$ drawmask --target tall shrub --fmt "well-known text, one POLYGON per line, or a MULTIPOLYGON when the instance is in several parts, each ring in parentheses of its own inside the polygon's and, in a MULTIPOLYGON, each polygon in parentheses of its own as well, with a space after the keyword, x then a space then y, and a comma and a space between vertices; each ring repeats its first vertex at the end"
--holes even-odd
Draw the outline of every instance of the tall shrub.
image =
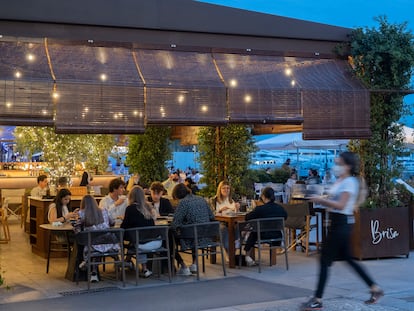
POLYGON ((241 125, 229 125, 221 127, 205 127, 200 129, 198 136, 200 160, 204 176, 204 182, 208 185, 203 191, 204 195, 209 196, 214 195, 219 182, 226 179, 230 181, 234 189, 236 194, 245 195, 250 191, 246 187, 245 179, 251 160, 251 155, 256 149, 253 138, 248 127, 241 125))
POLYGON ((168 172, 165 163, 167 160, 171 158, 171 151, 169 147, 171 130, 169 127, 147 127, 144 134, 136 135, 130 135, 129 138, 128 153, 126 162, 130 167, 130 172, 140 172, 141 180, 144 184, 149 184, 153 181, 162 181, 168 177, 168 172))
POLYGON ((351 63, 355 73, 371 91, 370 99, 371 103, 371 118, 370 122, 372 137, 368 140, 351 141, 350 149, 359 153, 361 160, 363 174, 366 179, 369 189, 369 198, 366 203, 368 207, 392 207, 400 204, 393 192, 394 185, 391 180, 401 174, 401 168, 397 161, 397 156, 401 154, 403 146, 403 138, 401 125, 397 123, 405 111, 403 100, 403 91, 409 89, 414 61, 414 54, 413 35, 406 27, 406 23, 398 24, 390 24, 385 17, 376 18, 379 24, 377 28, 358 28, 352 33, 351 42, 351 63))

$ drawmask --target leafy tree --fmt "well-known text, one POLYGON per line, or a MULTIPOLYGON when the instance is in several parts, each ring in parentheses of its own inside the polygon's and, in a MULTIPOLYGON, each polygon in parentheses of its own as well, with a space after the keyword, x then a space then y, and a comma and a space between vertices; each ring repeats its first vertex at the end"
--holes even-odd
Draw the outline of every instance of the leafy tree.
POLYGON ((90 170, 95 169, 102 171, 107 167, 108 156, 114 144, 114 137, 110 135, 85 134, 81 135, 69 134, 56 134, 53 128, 47 127, 16 127, 14 131, 18 151, 31 157, 34 153, 43 151, 44 160, 48 163, 52 180, 59 177, 64 176, 68 177, 74 174, 76 166, 81 162, 85 162, 85 167, 90 170))
POLYGON ((147 127, 144 134, 136 135, 129 135, 129 149, 126 162, 130 167, 130 171, 139 172, 141 180, 144 184, 149 184, 153 181, 162 181, 168 177, 168 172, 165 165, 166 161, 171 158, 171 151, 169 147, 171 130, 169 127, 147 127))
POLYGON ((369 189, 369 199, 366 204, 371 207, 391 207, 399 204, 393 192, 394 186, 391 179, 400 175, 401 169, 397 161, 397 156, 401 154, 403 146, 403 138, 401 125, 397 122, 405 111, 403 100, 403 91, 409 89, 412 70, 414 63, 414 49, 412 33, 406 29, 407 24, 389 24, 385 16, 376 19, 379 24, 379 28, 359 28, 354 31, 351 38, 351 64, 355 73, 371 91, 371 125, 372 137, 368 140, 351 141, 350 149, 359 153, 361 160, 362 172, 366 179, 369 189))
POLYGON ((198 136, 200 156, 200 160, 204 175, 204 181, 208 186, 202 190, 202 194, 209 196, 214 195, 219 182, 226 179, 230 181, 234 189, 236 194, 249 194, 249 190, 245 179, 251 159, 251 155, 256 149, 252 136, 248 128, 242 125, 229 125, 221 127, 204 127, 200 129, 198 136))

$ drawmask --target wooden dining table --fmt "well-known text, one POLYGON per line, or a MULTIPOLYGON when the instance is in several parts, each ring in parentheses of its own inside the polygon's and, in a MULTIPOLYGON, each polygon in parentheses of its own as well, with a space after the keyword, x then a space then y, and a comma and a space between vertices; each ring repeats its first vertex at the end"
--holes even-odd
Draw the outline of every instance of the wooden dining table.
POLYGON ((245 214, 247 213, 237 213, 229 215, 216 214, 215 216, 215 220, 226 223, 228 228, 229 246, 228 252, 229 260, 229 267, 231 268, 235 268, 236 264, 236 253, 235 244, 236 230, 236 226, 238 222, 245 221, 245 214))

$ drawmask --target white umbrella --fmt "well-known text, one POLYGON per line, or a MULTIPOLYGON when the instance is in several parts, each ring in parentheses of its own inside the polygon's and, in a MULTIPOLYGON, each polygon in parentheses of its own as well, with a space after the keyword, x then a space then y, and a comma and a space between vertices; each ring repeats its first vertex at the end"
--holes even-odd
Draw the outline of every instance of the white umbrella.
POLYGON ((276 150, 301 149, 306 149, 310 148, 317 149, 340 149, 348 144, 349 140, 303 140, 302 133, 289 133, 285 134, 281 134, 276 136, 256 143, 256 145, 259 149, 276 150))

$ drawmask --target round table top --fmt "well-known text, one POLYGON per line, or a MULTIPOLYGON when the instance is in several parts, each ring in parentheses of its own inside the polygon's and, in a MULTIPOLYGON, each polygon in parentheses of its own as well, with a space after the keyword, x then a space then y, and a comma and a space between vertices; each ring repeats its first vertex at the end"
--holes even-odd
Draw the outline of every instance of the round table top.
POLYGON ((73 227, 71 223, 61 223, 61 225, 47 224, 41 224, 39 227, 46 230, 59 231, 72 231, 73 229, 73 227))

